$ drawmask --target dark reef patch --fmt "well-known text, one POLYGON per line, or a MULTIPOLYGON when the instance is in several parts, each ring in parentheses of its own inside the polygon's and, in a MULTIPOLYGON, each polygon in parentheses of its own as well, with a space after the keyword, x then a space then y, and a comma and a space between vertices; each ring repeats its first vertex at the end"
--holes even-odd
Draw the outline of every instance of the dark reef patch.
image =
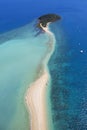
POLYGON ((51 76, 51 87, 50 96, 52 108, 52 115, 54 127, 54 130, 87 130, 87 70, 87 66, 84 66, 84 61, 87 65, 87 60, 85 61, 86 57, 83 59, 77 57, 76 56, 74 49, 74 48, 71 47, 71 44, 69 44, 65 41, 65 37, 64 37, 61 32, 61 28, 57 23, 55 24, 51 24, 51 28, 52 26, 53 28, 52 32, 54 32, 56 39, 56 45, 54 53, 51 58, 48 64, 51 76))

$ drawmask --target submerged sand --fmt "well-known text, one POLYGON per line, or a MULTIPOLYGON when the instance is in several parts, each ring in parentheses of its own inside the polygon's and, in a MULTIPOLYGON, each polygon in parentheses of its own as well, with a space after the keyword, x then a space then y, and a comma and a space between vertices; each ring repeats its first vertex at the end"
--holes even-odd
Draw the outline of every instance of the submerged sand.
MULTIPOLYGON (((49 75, 47 69, 46 71, 46 67, 43 73, 39 79, 38 79, 30 86, 29 87, 27 91, 26 98, 26 102, 30 115, 31 119, 29 120, 31 120, 30 125, 31 125, 30 128, 32 130, 48 130, 47 119, 46 98, 46 87, 49 79, 49 75)), ((45 32, 47 32, 50 36, 50 38, 53 34, 49 31, 48 26, 47 27, 43 27, 41 24, 41 26, 45 32)), ((53 38, 49 39, 52 40, 52 39, 53 38)))

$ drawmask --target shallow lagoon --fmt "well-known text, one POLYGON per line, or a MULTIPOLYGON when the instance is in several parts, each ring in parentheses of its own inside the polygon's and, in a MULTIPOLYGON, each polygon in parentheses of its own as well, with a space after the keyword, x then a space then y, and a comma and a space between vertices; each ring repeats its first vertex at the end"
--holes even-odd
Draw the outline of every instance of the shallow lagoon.
POLYGON ((0 37, 2 38, 1 41, 3 41, 0 45, 0 98, 0 117, 3 117, 1 118, 0 119, 0 129, 5 130, 13 130, 11 129, 18 130, 24 130, 24 129, 28 130, 29 128, 29 124, 28 113, 27 113, 24 101, 25 94, 27 89, 28 88, 30 83, 31 83, 35 80, 36 76, 37 73, 40 66, 40 64, 47 50, 47 44, 48 38, 46 34, 40 34, 39 36, 35 37, 35 34, 36 32, 33 24, 32 23, 28 25, 26 25, 26 26, 8 33, 4 34, 3 33, 0 37))

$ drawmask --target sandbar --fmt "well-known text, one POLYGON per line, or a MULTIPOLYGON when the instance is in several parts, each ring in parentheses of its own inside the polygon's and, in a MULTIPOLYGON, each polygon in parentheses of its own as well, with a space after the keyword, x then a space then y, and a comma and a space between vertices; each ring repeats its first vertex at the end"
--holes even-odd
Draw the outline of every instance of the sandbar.
MULTIPOLYGON (((49 74, 44 65, 44 70, 42 75, 33 83, 30 85, 27 91, 25 99, 26 101, 27 107, 29 111, 30 115, 30 130, 48 130, 47 117, 47 111, 46 107, 47 109, 46 102, 46 89, 49 79, 49 74)), ((43 27, 40 23, 41 28, 47 33, 50 35, 51 35, 53 34, 49 31, 48 26, 47 24, 47 27, 43 27)), ((50 40, 52 40, 51 38, 50 40)))

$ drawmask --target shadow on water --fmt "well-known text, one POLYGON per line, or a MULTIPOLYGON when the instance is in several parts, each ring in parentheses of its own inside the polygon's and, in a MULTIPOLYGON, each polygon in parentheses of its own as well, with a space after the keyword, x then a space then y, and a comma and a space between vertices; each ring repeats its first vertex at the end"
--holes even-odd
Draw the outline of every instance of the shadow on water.
POLYGON ((50 27, 52 28, 56 38, 56 44, 55 51, 49 62, 49 66, 51 77, 51 94, 50 94, 52 109, 52 115, 54 127, 54 130, 87 130, 87 107, 86 94, 87 74, 85 70, 87 70, 87 68, 83 67, 83 62, 84 64, 85 60, 81 62, 81 56, 80 54, 75 54, 75 52, 74 51, 66 41, 63 31, 62 31, 60 23, 55 23, 57 24, 54 24, 50 27), (75 56, 77 55, 77 57, 75 56), (77 60, 74 60, 75 59, 77 60))

